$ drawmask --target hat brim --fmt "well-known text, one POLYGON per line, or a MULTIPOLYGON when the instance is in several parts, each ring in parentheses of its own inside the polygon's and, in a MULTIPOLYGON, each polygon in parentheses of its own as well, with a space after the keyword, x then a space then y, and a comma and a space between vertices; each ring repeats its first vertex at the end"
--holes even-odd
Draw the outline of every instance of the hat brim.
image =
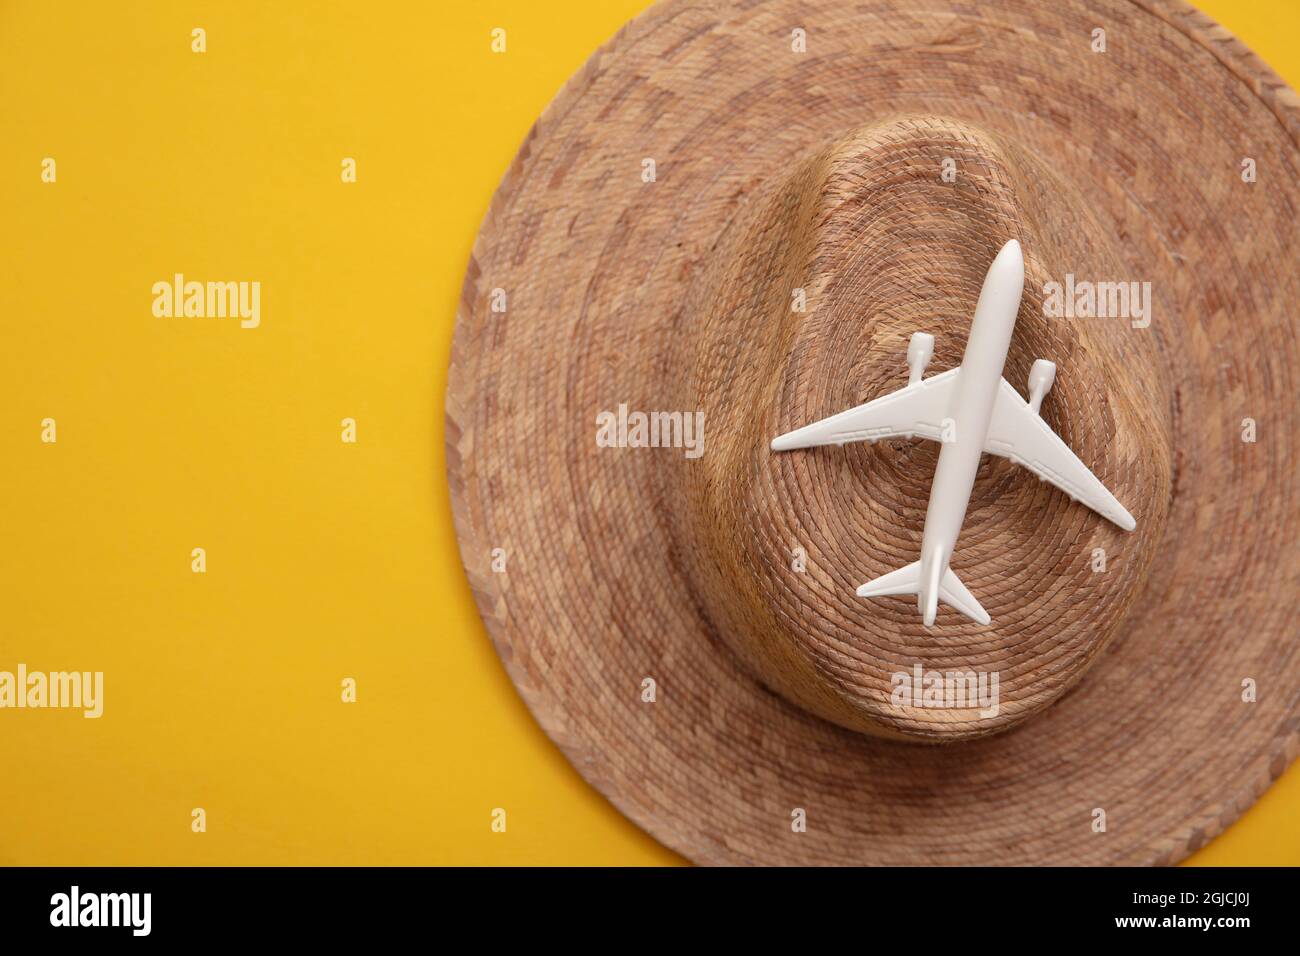
POLYGON ((666 0, 627 26, 568 83, 532 131, 496 195, 472 254, 458 317, 447 394, 448 475, 462 556, 484 621, 514 682, 538 720, 583 776, 657 839, 700 864, 1143 864, 1175 862, 1222 831, 1285 769, 1300 745, 1300 653, 1292 633, 1300 603, 1300 500, 1292 471, 1298 428, 1296 214, 1300 201, 1300 116, 1294 95, 1263 64, 1204 16, 1173 0, 971 4, 786 0, 728 5, 666 0), (1175 376, 1176 405, 1168 414, 1177 466, 1165 535, 1141 599, 1085 678, 1059 702, 1012 732, 938 749, 866 737, 809 715, 756 682, 717 638, 681 576, 664 510, 674 506, 660 458, 595 447, 594 413, 620 405, 657 409, 667 342, 694 273, 750 190, 814 146, 878 116, 935 112, 978 124, 1018 143, 1088 194, 1133 274, 1156 279, 1168 304, 1165 369, 1137 371, 1175 376), (1093 27, 1107 29, 1107 53, 1090 51, 1093 27), (1258 442, 1242 442, 1241 419, 1258 420, 1258 442), (807 53, 791 53, 791 29, 807 31, 807 53), (1242 181, 1243 158, 1253 158, 1259 181, 1242 181), (643 679, 656 681, 656 702, 642 700, 643 679), (656 182, 642 181, 645 158, 656 160, 656 182), (794 809, 806 811, 806 831, 790 826, 794 809))

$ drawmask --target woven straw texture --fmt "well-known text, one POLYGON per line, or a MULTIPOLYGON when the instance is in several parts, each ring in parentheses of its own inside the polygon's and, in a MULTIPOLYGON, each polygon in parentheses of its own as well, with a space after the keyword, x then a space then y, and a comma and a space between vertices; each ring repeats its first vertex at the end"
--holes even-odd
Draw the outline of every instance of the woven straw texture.
POLYGON ((1294 474, 1297 345, 1288 308, 1300 298, 1295 252, 1300 131, 1294 94, 1218 26, 1173 0, 707 3, 666 0, 626 27, 573 78, 534 128, 496 196, 470 261, 457 325, 447 399, 448 470, 463 559, 484 620, 520 694, 580 772, 643 828, 696 862, 810 864, 1171 863, 1231 823, 1290 762, 1300 739, 1300 662, 1293 631, 1300 604, 1299 511, 1294 474), (987 262, 1014 235, 1026 250, 1026 292, 1005 374, 1022 393, 1030 362, 1044 356, 1060 365, 1043 417, 1134 513, 1138 530, 1126 535, 1011 462, 985 457, 952 566, 994 617, 986 628, 947 612, 927 631, 909 601, 856 599, 855 585, 916 559, 937 449, 929 443, 895 441, 772 455, 771 436, 902 386, 910 332, 936 334, 932 373, 958 364, 987 262), (998 716, 891 703, 891 674, 914 667, 999 673, 998 716), (689 460, 680 448, 598 448, 597 413, 629 409, 704 412, 704 455, 689 460), (1043 287, 1067 277, 1152 283, 1151 320, 1044 317, 1043 287), (1258 421, 1258 442, 1242 442, 1242 419, 1258 421), (1242 158, 1255 160, 1259 182, 1242 181, 1242 158), (1093 28, 1106 29, 1107 52, 1091 51, 1093 28), (806 30, 807 52, 790 49, 793 29, 806 30), (1245 679, 1258 682, 1258 701, 1242 701, 1245 679), (795 808, 806 811, 806 833, 791 828, 795 808), (657 700, 642 700, 643 679, 656 681, 657 700))

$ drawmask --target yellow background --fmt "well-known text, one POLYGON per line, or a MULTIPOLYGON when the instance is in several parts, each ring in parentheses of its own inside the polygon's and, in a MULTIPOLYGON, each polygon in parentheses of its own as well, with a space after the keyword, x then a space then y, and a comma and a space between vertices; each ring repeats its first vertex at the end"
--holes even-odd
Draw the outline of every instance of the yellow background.
MULTIPOLYGON (((104 718, 51 710, 0 710, 0 864, 448 863, 650 864, 678 862, 589 788, 532 721, 490 647, 461 571, 444 480, 442 404, 456 303, 471 245, 491 195, 531 123, 570 74, 648 0, 436 0, 430 3, 0 3, 0 305, 0 492, 0 669, 104 670, 104 718), (179 272, 196 279, 261 281, 262 327, 243 331, 232 320, 154 319, 150 286, 179 272), (340 183, 342 157, 357 159, 358 183, 340 183), (40 443, 40 421, 57 419, 58 444, 40 443), (358 703, 340 703, 342 678, 358 680, 358 703), (507 54, 490 52, 489 32, 507 28, 507 54), (358 444, 340 441, 342 418, 358 420, 358 444), (508 809, 507 833, 490 832, 492 808, 508 809), (207 53, 191 53, 191 28, 207 29, 207 53), (39 181, 43 157, 57 160, 57 184, 39 181), (208 573, 191 573, 192 548, 206 548, 208 573), (190 832, 193 807, 206 808, 207 833, 190 832)), ((1300 863, 1300 767, 1294 767, 1196 863, 1300 863)), ((1300 4, 1292 0, 1205 0, 1200 4, 1300 87, 1300 4)))

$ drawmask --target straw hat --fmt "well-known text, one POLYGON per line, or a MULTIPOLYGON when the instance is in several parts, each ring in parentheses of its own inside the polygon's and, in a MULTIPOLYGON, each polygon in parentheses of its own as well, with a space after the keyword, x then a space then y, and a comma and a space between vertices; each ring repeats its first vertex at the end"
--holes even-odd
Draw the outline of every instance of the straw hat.
POLYGON ((470 260, 456 330, 447 399, 448 471, 463 559, 485 623, 521 695, 582 775, 649 833, 700 864, 1169 864, 1198 848, 1239 815, 1294 758, 1299 732, 1300 505, 1292 460, 1300 430, 1294 304, 1299 301, 1300 121, 1295 95, 1226 32, 1178 0, 926 0, 773 0, 716 4, 666 0, 627 26, 570 81, 531 132, 493 202, 470 260), (774 455, 772 436, 903 386, 909 333, 934 332, 936 372, 958 364, 983 275, 1000 244, 1014 236, 1025 250, 1025 293, 1004 375, 1022 391, 1030 362, 1044 356, 1061 367, 1043 416, 1138 519, 1128 535, 1007 460, 984 457, 952 565, 994 618, 986 627, 944 610, 928 630, 907 601, 857 599, 855 585, 916 559, 937 448, 902 439, 774 455), (1057 307, 1094 283, 1137 283, 1125 314, 1090 316, 1057 307), (932 676, 997 675, 997 705, 945 696, 932 676))

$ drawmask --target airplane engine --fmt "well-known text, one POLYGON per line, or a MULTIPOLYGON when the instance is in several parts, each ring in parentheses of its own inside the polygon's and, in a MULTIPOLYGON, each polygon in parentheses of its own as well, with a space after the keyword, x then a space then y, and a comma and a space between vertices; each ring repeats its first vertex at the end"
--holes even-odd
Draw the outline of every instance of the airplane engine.
POLYGON ((916 332, 912 334, 907 352, 907 359, 909 367, 909 385, 915 384, 921 380, 933 354, 934 346, 934 337, 930 333, 916 332))
POLYGON ((1031 409, 1035 414, 1039 414, 1041 403, 1053 386, 1056 372, 1056 367, 1054 363, 1040 358, 1033 363, 1028 377, 1029 403, 1031 409))

